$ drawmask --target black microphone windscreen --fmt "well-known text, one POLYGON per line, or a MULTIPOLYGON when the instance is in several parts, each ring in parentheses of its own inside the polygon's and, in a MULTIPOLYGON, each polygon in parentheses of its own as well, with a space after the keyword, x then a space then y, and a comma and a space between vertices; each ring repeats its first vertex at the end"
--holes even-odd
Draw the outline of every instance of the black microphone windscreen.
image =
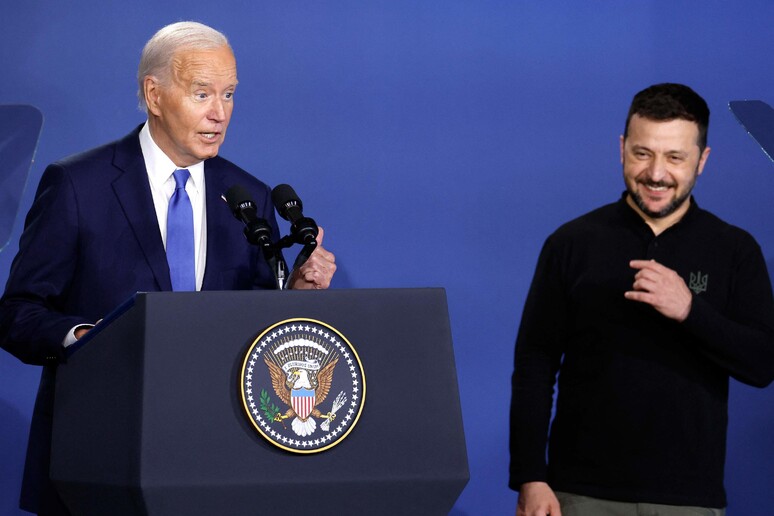
POLYGON ((303 210, 303 204, 294 190, 290 185, 284 184, 279 184, 272 191, 272 202, 282 218, 288 220, 288 208, 297 207, 299 211, 303 210))
POLYGON ((245 188, 240 185, 234 185, 224 195, 225 199, 232 211, 236 212, 245 203, 249 203, 254 205, 249 193, 245 188))

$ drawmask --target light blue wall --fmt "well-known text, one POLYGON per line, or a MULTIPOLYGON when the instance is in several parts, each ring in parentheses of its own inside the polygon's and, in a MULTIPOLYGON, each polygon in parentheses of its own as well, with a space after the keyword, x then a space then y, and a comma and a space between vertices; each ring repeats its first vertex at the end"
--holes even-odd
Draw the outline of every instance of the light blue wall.
MULTIPOLYGON (((562 222, 617 198, 623 188, 617 145, 631 96, 646 85, 667 81, 688 83, 706 98, 713 112, 710 133, 712 154, 695 192, 701 205, 751 232, 759 241, 770 265, 774 264, 774 234, 771 228, 774 167, 726 109, 729 99, 760 99, 774 104, 774 72, 772 66, 774 3, 769 1, 693 2, 671 0, 578 2, 367 0, 312 2, 95 1, 63 2, 34 0, 4 4, 1 22, 4 43, 0 48, 0 103, 30 103, 46 115, 41 141, 21 210, 26 213, 43 168, 53 160, 121 136, 144 119, 135 106, 135 72, 141 46, 160 26, 182 19, 197 19, 226 32, 236 50, 240 79, 234 116, 222 154, 271 184, 292 183, 304 201, 306 211, 326 228, 326 246, 336 253, 340 269, 333 285, 338 288, 440 286, 447 288, 472 478, 452 513, 458 516, 512 514, 517 496, 507 489, 507 417, 513 344, 526 293, 543 239, 562 222)), ((774 391, 732 385, 727 482, 731 514, 760 514, 774 505, 774 391)), ((0 513, 13 515, 39 370, 0 352, 0 513)), ((0 282, 4 282, 22 225, 17 219, 10 246, 0 254, 0 282)), ((404 414, 407 424, 433 425, 418 410, 404 414)))

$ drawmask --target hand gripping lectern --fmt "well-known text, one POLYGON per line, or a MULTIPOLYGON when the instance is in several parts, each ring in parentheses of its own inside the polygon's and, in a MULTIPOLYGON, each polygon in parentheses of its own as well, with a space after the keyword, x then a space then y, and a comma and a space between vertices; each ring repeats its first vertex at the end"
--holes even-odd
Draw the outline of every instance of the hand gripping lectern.
MULTIPOLYGON (((326 515, 447 515, 469 478, 469 474, 445 292, 441 289, 382 289, 371 290, 139 293, 99 327, 57 372, 51 475, 65 503, 74 515, 273 515, 300 511, 326 515), (268 434, 281 427, 288 431, 303 413, 318 422, 314 432, 345 420, 345 408, 336 420, 323 405, 330 406, 335 385, 318 412, 303 409, 298 397, 282 405, 282 389, 294 389, 309 378, 287 364, 319 369, 309 388, 291 392, 320 392, 331 385, 325 362, 322 338, 313 337, 293 360, 271 367, 271 360, 258 358, 257 349, 288 352, 288 347, 271 330, 277 323, 299 318, 318 321, 340 332, 353 347, 361 365, 366 391, 357 421, 338 442, 315 453, 296 453, 269 440, 268 434), (266 414, 260 426, 251 421, 242 389, 247 369, 274 373, 275 389, 268 388, 249 402, 256 414, 266 414)), ((318 433, 294 441, 306 447, 318 433)))

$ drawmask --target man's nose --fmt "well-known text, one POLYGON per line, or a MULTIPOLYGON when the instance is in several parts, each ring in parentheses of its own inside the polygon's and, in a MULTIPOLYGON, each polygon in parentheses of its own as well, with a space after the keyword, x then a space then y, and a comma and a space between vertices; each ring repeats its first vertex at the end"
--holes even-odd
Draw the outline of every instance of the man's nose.
POLYGON ((647 171, 649 179, 656 182, 661 181, 667 176, 667 162, 665 157, 655 156, 652 161, 647 171))
POLYGON ((226 118, 226 108, 224 100, 213 96, 213 99, 209 115, 209 119, 219 122, 223 122, 226 118))

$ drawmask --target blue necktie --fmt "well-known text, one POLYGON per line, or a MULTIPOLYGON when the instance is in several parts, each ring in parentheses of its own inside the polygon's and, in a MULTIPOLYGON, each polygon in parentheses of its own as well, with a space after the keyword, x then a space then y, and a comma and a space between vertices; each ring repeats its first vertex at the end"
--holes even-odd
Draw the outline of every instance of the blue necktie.
POLYGON ((177 169, 173 174, 176 183, 174 192, 169 202, 167 217, 167 240, 166 251, 173 291, 196 291, 193 212, 190 200, 185 188, 186 183, 190 175, 188 169, 177 169))

